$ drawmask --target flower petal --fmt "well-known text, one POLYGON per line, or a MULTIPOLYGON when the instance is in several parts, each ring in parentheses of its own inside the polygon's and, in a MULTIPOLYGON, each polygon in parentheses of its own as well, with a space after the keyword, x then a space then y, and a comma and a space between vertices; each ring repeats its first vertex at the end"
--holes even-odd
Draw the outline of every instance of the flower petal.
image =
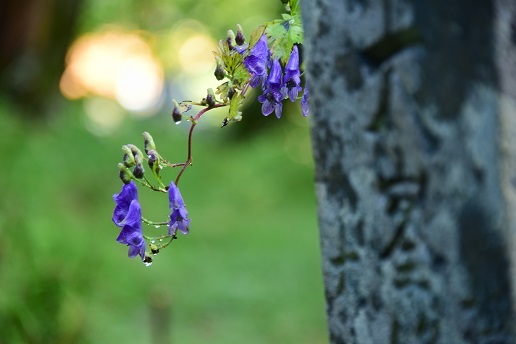
POLYGON ((170 219, 168 225, 168 235, 175 235, 178 229, 184 234, 188 234, 188 232, 190 221, 188 217, 188 213, 182 197, 179 190, 173 181, 171 182, 168 189, 169 197, 169 206, 171 210, 170 219))
POLYGON ((125 223, 124 221, 126 217, 129 210, 131 204, 133 200, 137 200, 138 196, 137 189, 135 184, 132 180, 130 183, 124 185, 121 192, 112 196, 116 204, 113 214, 112 220, 117 226, 122 227, 125 223))
POLYGON ((305 117, 308 115, 310 107, 308 102, 309 92, 308 85, 305 84, 304 92, 302 97, 301 102, 302 113, 305 117))

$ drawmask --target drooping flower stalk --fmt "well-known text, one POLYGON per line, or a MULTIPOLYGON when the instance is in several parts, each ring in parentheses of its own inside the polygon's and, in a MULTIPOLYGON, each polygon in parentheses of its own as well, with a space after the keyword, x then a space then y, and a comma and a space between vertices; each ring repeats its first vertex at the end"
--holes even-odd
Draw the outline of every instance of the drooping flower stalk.
MULTIPOLYGON (((193 133, 200 119, 210 110, 227 106, 228 112, 222 123, 222 127, 242 119, 242 108, 250 87, 262 91, 258 98, 262 105, 261 110, 262 114, 268 117, 273 111, 278 119, 282 116, 283 102, 287 98, 294 103, 302 91, 299 49, 303 35, 298 0, 282 0, 289 13, 280 18, 259 27, 251 34, 247 44, 241 25, 238 25, 236 35, 232 30, 228 30, 226 38, 219 41, 218 49, 215 53, 216 66, 214 76, 221 83, 217 88, 207 90, 206 97, 199 101, 173 101, 172 118, 176 125, 185 120, 190 122, 187 143, 187 156, 184 162, 172 163, 161 156, 151 135, 147 132, 143 133, 145 155, 136 145, 128 144, 123 146, 123 162, 118 164, 120 178, 124 184, 120 193, 113 196, 115 203, 112 220, 121 230, 116 240, 120 243, 128 246, 128 255, 132 258, 139 255, 146 265, 150 265, 153 256, 178 238, 177 233, 189 234, 191 220, 188 215, 185 203, 178 186, 183 174, 193 161, 192 150, 193 133), (158 192, 168 194, 170 212, 167 221, 153 221, 142 216, 142 210, 138 198, 137 184, 158 192), (168 167, 173 169, 179 167, 176 178, 167 185, 163 182, 161 170, 168 167), (156 229, 167 226, 167 234, 155 235, 144 235, 141 223, 156 227, 156 229), (187 117, 186 113, 194 106, 203 107, 195 115, 187 117), (145 160, 149 168, 146 172, 144 166, 145 160)), ((308 100, 308 89, 305 83, 301 104, 302 113, 305 117, 309 112, 308 100)))

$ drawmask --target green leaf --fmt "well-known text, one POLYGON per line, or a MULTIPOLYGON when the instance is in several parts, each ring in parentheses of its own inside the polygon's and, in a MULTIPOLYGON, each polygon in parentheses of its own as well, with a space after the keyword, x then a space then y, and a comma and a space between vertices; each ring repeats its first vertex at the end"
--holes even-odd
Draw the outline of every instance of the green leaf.
POLYGON ((291 0, 289 1, 290 7, 290 11, 292 16, 299 15, 300 15, 299 0, 291 0))
POLYGON ((303 29, 301 26, 297 25, 292 25, 289 30, 290 40, 291 40, 293 44, 302 44, 304 39, 304 34, 303 29))
POLYGON ((242 113, 243 112, 239 111, 243 102, 244 98, 245 97, 238 93, 233 96, 230 102, 228 118, 232 121, 240 121, 242 117, 242 113))
POLYGON ((257 42, 266 30, 266 25, 261 25, 263 26, 260 26, 251 33, 249 41, 249 47, 252 48, 257 42))

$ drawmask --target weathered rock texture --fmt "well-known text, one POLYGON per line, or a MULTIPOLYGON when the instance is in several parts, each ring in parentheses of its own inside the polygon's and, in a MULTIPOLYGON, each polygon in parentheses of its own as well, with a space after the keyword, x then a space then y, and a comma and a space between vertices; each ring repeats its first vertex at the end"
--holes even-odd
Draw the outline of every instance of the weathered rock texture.
POLYGON ((329 330, 332 343, 515 343, 515 304, 516 186, 516 2, 511 0, 382 0, 302 0, 305 29, 305 56, 312 108, 312 133, 316 167, 316 179, 329 330))

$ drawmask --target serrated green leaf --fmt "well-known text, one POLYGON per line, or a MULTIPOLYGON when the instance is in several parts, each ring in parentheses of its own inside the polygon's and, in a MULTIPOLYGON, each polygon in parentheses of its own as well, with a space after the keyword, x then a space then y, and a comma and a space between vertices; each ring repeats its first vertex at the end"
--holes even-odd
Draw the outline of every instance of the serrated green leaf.
POLYGON ((292 16, 300 14, 299 0, 291 0, 289 1, 290 7, 290 11, 292 16))
POLYGON ((244 86, 245 83, 249 80, 250 76, 249 72, 247 70, 243 65, 244 64, 240 64, 235 70, 233 76, 232 82, 235 87, 241 90, 244 86))
POLYGON ((290 38, 293 44, 302 44, 304 39, 304 34, 303 29, 301 26, 297 25, 293 25, 292 27, 291 25, 289 32, 290 38))
POLYGON ((282 14, 283 20, 276 20, 272 22, 267 26, 266 33, 269 39, 269 47, 272 53, 273 58, 278 58, 284 64, 286 64, 288 60, 294 44, 302 44, 303 42, 304 36, 300 14, 299 13, 295 15, 282 14))
POLYGON ((240 121, 242 117, 242 113, 243 112, 239 111, 243 102, 244 98, 245 97, 240 94, 235 94, 232 98, 230 102, 228 118, 233 121, 240 121))
POLYGON ((275 20, 272 24, 268 26, 266 32, 269 38, 269 47, 272 53, 272 57, 279 59, 282 63, 286 63, 292 44, 290 43, 288 26, 289 28, 289 22, 284 21, 280 20, 275 20))
POLYGON ((249 46, 250 48, 254 47, 254 46, 266 30, 266 25, 261 25, 263 26, 260 26, 251 33, 249 41, 249 46))

